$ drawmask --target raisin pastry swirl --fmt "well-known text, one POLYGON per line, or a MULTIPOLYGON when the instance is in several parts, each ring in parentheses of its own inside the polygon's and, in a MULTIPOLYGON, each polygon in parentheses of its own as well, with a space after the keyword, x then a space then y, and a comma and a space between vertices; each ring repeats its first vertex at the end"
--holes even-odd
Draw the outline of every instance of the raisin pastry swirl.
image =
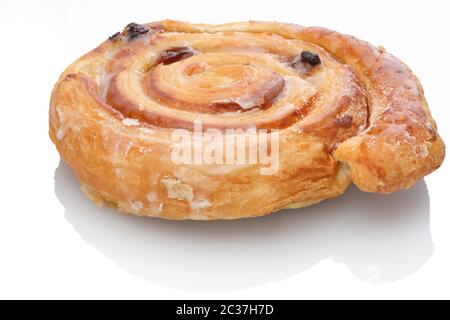
POLYGON ((68 67, 54 87, 50 107, 50 136, 62 157, 74 171, 85 193, 97 203, 109 205, 127 213, 171 219, 234 219, 264 215, 285 208, 299 208, 342 194, 352 182, 366 192, 389 193, 411 187, 415 182, 439 167, 444 159, 445 147, 438 134, 418 80, 407 66, 382 48, 377 48, 356 38, 318 27, 307 28, 291 24, 260 22, 248 22, 217 25, 193 24, 175 21, 165 21, 142 25, 132 23, 68 67), (229 128, 278 130, 279 166, 275 174, 263 175, 259 172, 263 164, 175 163, 171 157, 174 146, 173 129, 181 128, 195 136, 195 121, 201 121, 203 131, 211 128, 221 133, 229 128))

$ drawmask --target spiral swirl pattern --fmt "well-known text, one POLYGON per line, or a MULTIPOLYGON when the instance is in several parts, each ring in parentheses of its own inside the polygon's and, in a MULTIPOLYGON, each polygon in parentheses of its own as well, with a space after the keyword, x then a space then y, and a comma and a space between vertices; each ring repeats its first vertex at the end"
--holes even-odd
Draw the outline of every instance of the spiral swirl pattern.
POLYGON ((252 22, 217 25, 196 25, 174 21, 164 21, 145 25, 131 24, 70 66, 62 75, 53 92, 50 113, 50 134, 62 156, 74 170, 86 193, 95 200, 135 214, 176 219, 229 219, 266 214, 282 208, 304 206, 342 193, 353 180, 364 191, 391 192, 408 187, 440 165, 444 156, 444 147, 428 108, 420 84, 408 67, 381 48, 376 48, 360 40, 321 28, 310 28, 278 23, 252 22), (169 160, 171 129, 180 128, 193 132, 195 121, 201 121, 204 130, 212 128, 224 131, 230 128, 280 130, 280 172, 275 176, 263 177, 256 174, 259 165, 237 166, 176 166, 169 160), (184 196, 171 197, 175 190, 184 196))

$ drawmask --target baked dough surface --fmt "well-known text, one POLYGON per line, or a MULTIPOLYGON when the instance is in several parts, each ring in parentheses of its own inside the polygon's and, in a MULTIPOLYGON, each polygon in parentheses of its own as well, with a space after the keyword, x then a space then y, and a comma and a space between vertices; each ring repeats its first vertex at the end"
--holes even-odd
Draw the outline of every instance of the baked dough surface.
POLYGON ((420 83, 408 67, 391 54, 356 38, 319 27, 307 28, 291 24, 267 22, 244 22, 219 25, 192 24, 170 20, 142 25, 130 25, 69 66, 55 85, 50 104, 50 136, 62 157, 74 171, 84 192, 97 204, 104 204, 135 215, 177 219, 214 220, 262 216, 286 208, 304 207, 342 194, 352 182, 366 192, 389 193, 408 188, 440 166, 444 158, 445 148, 432 118, 420 83), (173 129, 181 128, 193 133, 194 121, 202 121, 204 129, 216 129, 222 132, 227 128, 277 129, 279 136, 279 168, 275 174, 261 175, 262 164, 176 164, 170 156, 175 144, 172 138, 173 129), (320 65, 301 56, 304 51, 320 56, 320 65))

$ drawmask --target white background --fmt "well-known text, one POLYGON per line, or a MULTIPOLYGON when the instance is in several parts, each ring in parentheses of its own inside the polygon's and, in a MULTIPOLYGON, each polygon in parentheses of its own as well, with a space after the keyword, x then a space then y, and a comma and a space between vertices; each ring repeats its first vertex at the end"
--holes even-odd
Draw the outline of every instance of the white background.
POLYGON ((444 140, 450 144, 449 92, 450 47, 449 1, 281 1, 196 1, 192 0, 142 1, 1 1, 0 5, 0 26, 2 31, 0 55, 1 120, 0 233, 0 298, 242 298, 450 298, 450 262, 449 161, 411 190, 388 196, 365 194, 352 188, 345 196, 307 209, 288 212, 260 219, 232 222, 170 222, 124 216, 107 209, 96 208, 81 194, 71 172, 61 161, 47 134, 48 108, 51 89, 64 67, 130 22, 148 22, 167 18, 214 23, 244 20, 273 20, 328 27, 384 46, 411 66, 423 83, 427 98, 444 140))

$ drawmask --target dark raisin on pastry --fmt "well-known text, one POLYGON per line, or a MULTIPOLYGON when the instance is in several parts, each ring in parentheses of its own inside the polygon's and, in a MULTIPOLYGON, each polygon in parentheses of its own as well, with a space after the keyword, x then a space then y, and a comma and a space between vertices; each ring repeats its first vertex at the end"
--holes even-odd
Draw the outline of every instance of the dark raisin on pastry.
POLYGON ((310 65, 314 67, 319 65, 321 64, 321 60, 319 55, 315 53, 308 51, 303 51, 301 54, 301 61, 310 65))
POLYGON ((187 47, 176 47, 168 49, 162 52, 159 59, 159 63, 161 63, 165 65, 171 64, 190 57, 194 55, 195 51, 191 48, 187 47))
POLYGON ((321 60, 319 55, 315 53, 313 53, 309 51, 304 51, 300 54, 295 56, 294 57, 289 63, 292 68, 296 69, 310 70, 312 66, 313 67, 319 66, 321 64, 321 60), (305 68, 306 65, 306 69, 305 68))
POLYGON ((108 38, 110 41, 114 41, 118 39, 120 37, 121 33, 122 32, 116 32, 116 33, 112 35, 108 38))
POLYGON ((135 23, 131 23, 127 25, 123 33, 126 37, 127 35, 128 40, 133 40, 144 34, 148 33, 150 30, 150 29, 143 25, 142 25, 135 23))

